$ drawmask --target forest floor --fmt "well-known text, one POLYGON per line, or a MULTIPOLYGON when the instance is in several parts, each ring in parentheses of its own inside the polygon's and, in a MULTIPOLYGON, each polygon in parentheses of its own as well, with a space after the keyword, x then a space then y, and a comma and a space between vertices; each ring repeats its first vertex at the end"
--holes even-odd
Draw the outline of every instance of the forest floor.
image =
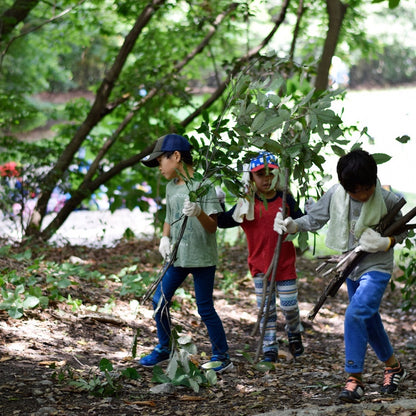
MULTIPOLYGON (((119 296, 120 283, 113 281, 82 280, 82 284, 69 286, 66 290, 73 300, 80 299, 83 303, 76 308, 59 301, 42 310, 36 309, 26 313, 22 319, 11 319, 4 310, 0 312, 0 415, 63 415, 67 416, 80 415, 201 415, 257 415, 267 413, 271 415, 394 415, 403 416, 416 415, 416 325, 413 311, 403 312, 400 307, 400 290, 387 290, 382 306, 381 313, 397 354, 409 374, 396 396, 383 396, 378 392, 383 378, 383 367, 370 348, 367 355, 365 376, 366 398, 359 404, 343 404, 336 399, 345 382, 343 334, 343 319, 347 298, 344 288, 326 303, 313 322, 306 317, 326 283, 314 273, 318 262, 299 255, 298 265, 300 309, 305 330, 304 337, 305 353, 295 361, 289 353, 280 314, 278 327, 281 337, 280 362, 267 371, 259 371, 251 361, 257 348, 258 336, 251 336, 258 316, 251 281, 247 274, 245 246, 222 247, 215 298, 216 309, 223 320, 235 369, 218 376, 216 385, 201 388, 198 392, 181 386, 161 394, 150 391, 156 384, 152 379, 152 370, 140 367, 132 357, 132 344, 137 333, 137 357, 150 352, 155 344, 155 330, 150 303, 142 304, 135 312, 130 307, 133 296, 119 296), (112 375, 129 368, 137 369, 138 380, 116 378, 120 391, 113 397, 96 397, 71 385, 70 380, 86 380, 91 385, 98 380, 98 364, 105 357, 115 366, 112 375), (229 282, 231 271, 236 280, 229 282)), ((160 259, 156 243, 148 240, 121 243, 112 248, 91 248, 76 246, 42 249, 42 256, 59 263, 77 258, 106 275, 117 274, 126 266, 138 264, 141 271, 158 270, 160 259)), ((185 293, 178 297, 172 315, 173 322, 182 326, 182 335, 189 333, 198 349, 196 360, 203 361, 210 355, 210 347, 205 328, 200 321, 193 298, 185 293)), ((24 265, 9 258, 0 258, 0 270, 18 270, 24 265)), ((186 292, 192 293, 192 279, 185 281, 186 292)))

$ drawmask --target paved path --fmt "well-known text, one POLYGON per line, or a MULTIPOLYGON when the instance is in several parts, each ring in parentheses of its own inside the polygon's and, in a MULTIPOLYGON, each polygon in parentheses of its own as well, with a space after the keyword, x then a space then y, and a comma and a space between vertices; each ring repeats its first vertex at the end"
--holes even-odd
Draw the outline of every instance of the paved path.
MULTIPOLYGON (((116 210, 113 214, 109 211, 92 211, 82 210, 72 212, 69 217, 50 241, 59 245, 64 245, 69 243, 75 245, 84 245, 94 247, 111 246, 121 239, 126 229, 130 228, 137 238, 150 238, 154 235, 153 218, 153 214, 147 213, 143 213, 137 208, 132 211, 125 209, 116 210)), ((15 239, 18 239, 18 234, 14 227, 7 226, 4 222, 0 222, 0 237, 6 237, 10 236, 15 239)), ((53 215, 48 215, 45 219, 45 226, 53 219, 53 215)))

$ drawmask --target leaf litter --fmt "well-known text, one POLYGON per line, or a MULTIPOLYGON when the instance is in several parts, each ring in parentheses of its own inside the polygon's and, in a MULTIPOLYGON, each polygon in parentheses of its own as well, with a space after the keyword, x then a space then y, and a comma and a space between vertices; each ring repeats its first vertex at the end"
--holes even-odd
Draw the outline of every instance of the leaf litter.
MULTIPOLYGON (((342 287, 335 298, 329 299, 313 322, 308 321, 307 316, 325 283, 315 272, 317 261, 298 256, 299 301, 304 329, 305 354, 294 361, 288 350, 282 315, 278 315, 278 329, 280 336, 279 362, 264 371, 259 371, 253 363, 258 337, 251 334, 257 318, 257 311, 251 279, 247 274, 245 245, 222 248, 214 296, 217 311, 221 317, 227 334, 234 369, 219 376, 217 385, 201 388, 198 393, 182 386, 175 387, 171 393, 154 395, 150 389, 156 385, 152 380, 152 370, 140 367, 131 356, 133 339, 137 334, 137 356, 147 353, 155 346, 155 330, 150 303, 141 306, 133 313, 130 306, 134 296, 116 297, 120 284, 115 281, 82 281, 66 289, 73 299, 82 299, 82 305, 76 310, 66 303, 57 301, 48 308, 27 311, 22 319, 13 319, 0 310, 0 415, 65 415, 96 414, 101 416, 120 415, 256 415, 268 412, 279 414, 307 414, 308 409, 327 415, 393 415, 404 416, 416 414, 415 362, 416 328, 413 309, 404 313, 400 308, 400 290, 387 290, 381 311, 385 325, 397 354, 408 371, 408 375, 398 395, 390 397, 381 396, 378 391, 383 377, 383 368, 372 351, 368 350, 364 380, 366 388, 365 401, 356 405, 346 405, 337 401, 337 396, 345 381, 343 366, 343 320, 347 299, 346 291, 342 287), (136 380, 121 379, 118 393, 112 397, 97 397, 75 388, 68 383, 69 377, 85 377, 94 372, 102 358, 109 360, 117 371, 134 368, 140 377, 136 380), (236 284, 227 284, 228 291, 221 290, 221 283, 228 279, 229 270, 233 272, 236 284)), ((160 265, 156 241, 140 240, 131 242, 122 242, 111 248, 91 248, 76 246, 43 249, 43 255, 48 259, 62 263, 74 255, 106 275, 116 274, 125 267, 136 263, 141 271, 155 272, 160 265)), ((172 315, 173 323, 181 325, 183 333, 191 336, 198 349, 198 361, 209 360, 210 347, 205 328, 201 323, 192 296, 177 296, 172 315)), ((0 259, 1 269, 25 267, 9 259, 0 259)), ((192 293, 192 280, 187 278, 185 293, 192 293)))

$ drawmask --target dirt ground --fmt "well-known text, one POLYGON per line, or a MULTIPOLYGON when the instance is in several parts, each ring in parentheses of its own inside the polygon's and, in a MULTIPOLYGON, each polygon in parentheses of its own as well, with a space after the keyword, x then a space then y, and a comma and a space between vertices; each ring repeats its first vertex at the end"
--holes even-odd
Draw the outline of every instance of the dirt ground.
MULTIPOLYGON (((188 388, 177 387, 163 394, 155 394, 149 390, 157 384, 152 379, 152 370, 141 368, 132 358, 132 347, 137 333, 137 356, 148 353, 155 344, 155 331, 150 304, 140 305, 136 314, 130 307, 131 296, 118 297, 119 282, 82 280, 82 285, 73 285, 67 290, 72 299, 81 299, 83 304, 76 309, 59 300, 47 309, 30 311, 20 320, 12 319, 4 311, 0 315, 0 415, 66 415, 195 415, 257 415, 268 412, 278 415, 312 414, 327 415, 416 415, 416 354, 416 326, 413 311, 403 312, 400 307, 400 292, 388 290, 382 305, 381 313, 397 354, 409 374, 397 395, 388 397, 378 394, 383 375, 383 367, 369 348, 365 378, 366 393, 364 402, 356 405, 338 403, 337 396, 344 383, 343 315, 346 303, 346 293, 343 287, 335 298, 331 298, 312 323, 306 318, 325 283, 315 272, 318 261, 299 256, 298 264, 300 309, 305 330, 304 336, 305 354, 294 361, 288 350, 281 315, 278 324, 281 336, 280 361, 269 371, 258 371, 250 360, 257 348, 258 336, 251 336, 257 315, 251 280, 247 275, 245 247, 222 248, 215 299, 216 307, 226 329, 234 369, 218 377, 218 383, 210 387, 202 387, 198 393, 188 388), (140 377, 136 380, 121 379, 119 394, 113 397, 95 397, 70 385, 69 379, 91 380, 102 357, 110 360, 114 367, 114 375, 127 368, 136 368, 140 377), (219 290, 219 282, 225 280, 230 269, 239 276, 228 291, 219 290)), ((160 262, 156 243, 142 240, 120 244, 113 248, 95 249, 71 246, 49 249, 43 254, 60 263, 76 256, 104 274, 116 273, 129 264, 137 263, 142 270, 154 270, 160 262)), ((172 314, 173 322, 183 327, 183 334, 190 334, 198 349, 197 359, 203 361, 210 353, 210 346, 191 297, 181 295, 172 314)), ((0 261, 1 271, 24 267, 3 257, 0 261)), ((185 287, 192 293, 191 278, 185 287)))

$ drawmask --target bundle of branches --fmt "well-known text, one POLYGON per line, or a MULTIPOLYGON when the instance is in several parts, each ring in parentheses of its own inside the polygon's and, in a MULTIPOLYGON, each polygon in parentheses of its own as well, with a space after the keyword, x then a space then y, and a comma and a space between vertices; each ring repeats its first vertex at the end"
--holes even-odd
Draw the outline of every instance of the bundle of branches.
MULTIPOLYGON (((312 310, 308 315, 308 319, 313 320, 329 296, 334 297, 348 276, 365 256, 369 254, 358 247, 355 249, 344 253, 340 255, 328 256, 325 261, 317 267, 316 271, 320 272, 325 269, 328 265, 336 263, 337 264, 325 272, 322 277, 333 275, 332 279, 328 283, 323 292, 315 304, 312 310)), ((408 222, 416 216, 416 207, 415 207, 395 222, 394 219, 400 210, 406 203, 405 199, 401 198, 394 206, 391 211, 385 215, 375 229, 384 237, 396 235, 411 229, 416 228, 416 224, 408 224, 408 222)))

